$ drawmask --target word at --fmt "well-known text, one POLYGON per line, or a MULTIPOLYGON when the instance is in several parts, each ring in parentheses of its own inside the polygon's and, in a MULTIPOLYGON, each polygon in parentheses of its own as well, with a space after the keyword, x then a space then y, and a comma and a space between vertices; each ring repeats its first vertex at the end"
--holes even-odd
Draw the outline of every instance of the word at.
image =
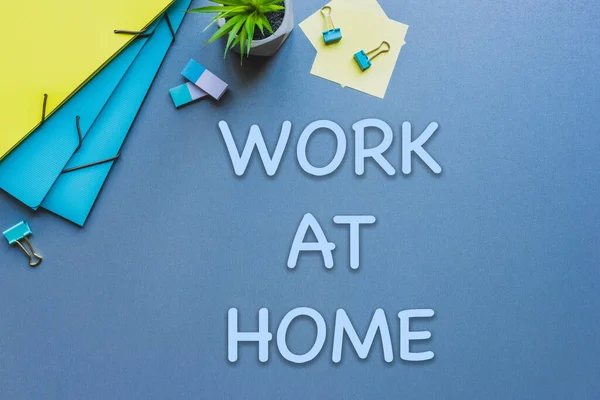
MULTIPOLYGON (((296 232, 292 245, 287 263, 288 268, 292 269, 296 267, 299 255, 301 251, 307 251, 312 252, 317 251, 321 252, 324 260, 324 264, 327 269, 333 268, 334 264, 333 256, 332 252, 336 247, 334 243, 328 241, 323 230, 315 217, 311 214, 307 212, 304 216, 296 232), (310 227, 318 242, 303 242, 310 227)), ((334 216, 333 222, 339 225, 345 224, 350 226, 350 267, 355 270, 359 268, 360 262, 360 234, 359 229, 362 224, 374 224, 377 219, 373 216, 334 216)))

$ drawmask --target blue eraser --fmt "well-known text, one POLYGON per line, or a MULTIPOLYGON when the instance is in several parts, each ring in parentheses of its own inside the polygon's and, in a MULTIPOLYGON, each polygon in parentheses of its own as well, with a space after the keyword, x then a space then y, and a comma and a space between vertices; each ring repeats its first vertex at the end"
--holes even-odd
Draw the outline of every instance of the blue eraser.
POLYGON ((181 75, 193 83, 197 82, 206 70, 206 68, 197 62, 195 60, 191 59, 183 70, 181 75))
POLYGON ((328 31, 323 32, 323 36, 325 44, 330 44, 338 42, 342 39, 342 34, 340 28, 336 28, 328 31))
POLYGON ((182 72, 182 76, 194 84, 203 91, 215 99, 220 100, 228 88, 228 84, 214 74, 196 61, 192 59, 188 63, 182 72))
POLYGON ((27 237, 32 235, 32 232, 27 222, 23 221, 10 228, 3 233, 9 244, 12 245, 17 242, 27 237))
POLYGON ((371 63, 368 57, 364 51, 365 50, 362 50, 354 54, 354 58, 357 64, 358 64, 362 71, 364 71, 370 67, 371 63))
POLYGON ((207 96, 207 93, 203 91, 192 83, 185 83, 169 90, 172 99, 174 104, 177 108, 193 102, 207 96))

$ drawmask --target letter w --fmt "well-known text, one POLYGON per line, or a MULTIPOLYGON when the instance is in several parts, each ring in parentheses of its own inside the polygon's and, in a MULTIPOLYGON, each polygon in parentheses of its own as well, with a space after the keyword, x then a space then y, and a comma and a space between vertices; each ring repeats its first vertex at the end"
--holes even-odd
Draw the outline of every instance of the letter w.
POLYGON ((244 175, 254 148, 257 148, 267 175, 272 176, 277 172, 280 163, 290 135, 291 129, 291 122, 285 121, 282 125, 281 133, 275 150, 273 156, 270 155, 267 148, 259 126, 257 125, 252 125, 242 154, 240 155, 235 143, 227 122, 221 120, 219 127, 229 153, 235 173, 238 177, 244 175))

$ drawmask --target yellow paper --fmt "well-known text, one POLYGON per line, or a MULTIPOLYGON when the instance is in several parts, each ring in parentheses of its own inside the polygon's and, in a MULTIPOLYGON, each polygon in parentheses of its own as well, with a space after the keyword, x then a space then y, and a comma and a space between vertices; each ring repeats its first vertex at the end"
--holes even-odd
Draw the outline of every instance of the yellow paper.
POLYGON ((44 93, 48 94, 46 116, 50 115, 134 38, 130 35, 114 34, 115 29, 139 31, 149 26, 174 0, 113 0, 91 1, 67 0, 34 0, 24 1, 16 0, 3 3, 3 20, 0 26, 0 36, 2 40, 0 72, 0 160, 4 157, 41 123, 44 93))
POLYGON ((405 42, 405 38, 408 26, 389 19, 383 13, 375 0, 333 0, 330 4, 335 25, 341 29, 343 37, 339 43, 327 45, 323 42, 324 19, 320 11, 316 12, 299 25, 309 40, 317 50, 317 54, 311 70, 311 74, 355 89, 380 98, 384 97, 401 49, 405 42), (382 54, 374 59, 372 67, 362 72, 354 60, 352 55, 361 50, 367 52, 379 46, 384 40, 390 44, 390 51, 382 54), (370 6, 358 7, 357 2, 363 3, 370 2, 370 6))
MULTIPOLYGON (((334 0, 325 5, 331 7, 331 17, 336 28, 342 28, 337 19, 337 14, 338 8, 349 9, 366 12, 379 15, 383 18, 388 18, 380 4, 375 0, 334 0)), ((322 33, 327 29, 325 19, 320 9, 314 13, 298 25, 316 49, 324 47, 323 37, 322 33)), ((345 35, 345 29, 342 29, 342 34, 345 35)))
POLYGON ((409 26, 388 19, 384 24, 368 18, 363 14, 363 20, 370 19, 362 25, 370 30, 368 37, 363 36, 352 41, 348 41, 340 46, 336 52, 320 51, 317 55, 311 70, 311 74, 327 79, 380 98, 384 98, 402 47, 405 43, 404 39, 409 26), (390 51, 381 54, 372 60, 372 67, 362 72, 353 58, 354 53, 362 49, 367 52, 379 46, 385 39, 390 45, 390 51))

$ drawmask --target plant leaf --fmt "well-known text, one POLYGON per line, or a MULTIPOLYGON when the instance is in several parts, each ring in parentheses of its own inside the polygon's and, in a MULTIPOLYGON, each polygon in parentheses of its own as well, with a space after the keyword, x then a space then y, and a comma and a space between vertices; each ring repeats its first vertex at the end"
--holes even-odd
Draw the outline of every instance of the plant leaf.
POLYGON ((244 2, 239 0, 209 0, 210 2, 219 4, 235 6, 242 5, 244 4, 244 2))
POLYGON ((264 17, 264 15, 257 15, 256 22, 256 27, 257 25, 259 29, 264 36, 264 24, 262 18, 261 20, 261 16, 264 17))
POLYGON ((233 27, 229 33, 229 36, 225 48, 224 59, 226 56, 228 51, 236 45, 237 43, 234 42, 241 28, 244 23, 244 19, 240 19, 233 27))
POLYGON ((245 47, 247 39, 247 33, 245 29, 242 29, 239 35, 240 41, 240 58, 241 56, 240 64, 242 64, 245 51, 245 47))
POLYGON ((265 25, 268 31, 272 34, 274 33, 270 23, 266 17, 265 15, 264 19, 265 25))
POLYGON ((263 14, 266 13, 278 11, 283 10, 284 8, 280 6, 276 5, 271 5, 267 6, 263 6, 259 7, 258 12, 263 13, 263 14))
POLYGON ((259 16, 260 24, 262 25, 263 29, 263 34, 264 32, 264 28, 268 28, 266 29, 272 34, 273 32, 271 28, 270 24, 267 18, 264 14, 260 14, 259 16))
POLYGON ((248 36, 247 39, 247 55, 249 56, 250 49, 253 41, 256 24, 257 13, 252 13, 248 18, 245 25, 246 31, 248 36))
POLYGON ((212 18, 212 22, 207 26, 204 28, 203 32, 207 30, 213 25, 218 22, 219 19, 229 17, 227 16, 234 15, 244 15, 242 12, 244 11, 238 7, 235 8, 235 9, 228 11, 224 13, 221 13, 212 18))
POLYGON ((193 13, 223 13, 229 11, 236 8, 237 7, 231 6, 205 6, 207 7, 203 7, 191 9, 186 12, 193 13))
POLYGON ((229 33, 230 31, 238 21, 242 20, 243 22, 244 18, 242 15, 237 15, 228 20, 221 28, 220 27, 206 43, 210 43, 229 33))

